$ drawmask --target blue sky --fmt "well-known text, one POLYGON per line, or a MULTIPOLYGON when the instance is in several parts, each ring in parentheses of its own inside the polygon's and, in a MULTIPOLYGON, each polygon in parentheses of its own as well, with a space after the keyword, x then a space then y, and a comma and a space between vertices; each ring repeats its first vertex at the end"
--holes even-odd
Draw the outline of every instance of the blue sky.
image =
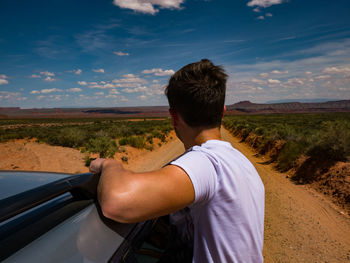
POLYGON ((100 107, 123 106, 168 105, 163 90, 170 76, 184 65, 205 58, 223 66, 229 75, 226 103, 229 104, 243 100, 258 102, 293 99, 350 99, 350 2, 346 0, 155 0, 52 0, 48 1, 2 0, 0 13, 0 107, 18 106, 23 108, 96 106, 100 107))

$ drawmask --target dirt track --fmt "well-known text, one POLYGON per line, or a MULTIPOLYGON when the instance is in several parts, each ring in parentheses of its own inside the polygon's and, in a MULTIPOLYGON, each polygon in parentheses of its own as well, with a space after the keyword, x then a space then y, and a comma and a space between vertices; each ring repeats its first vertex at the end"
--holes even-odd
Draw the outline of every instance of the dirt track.
MULTIPOLYGON (((350 219, 339 210, 317 193, 309 189, 305 186, 295 185, 285 175, 275 171, 272 166, 264 164, 264 159, 255 157, 255 153, 247 146, 239 142, 238 139, 230 135, 228 131, 222 130, 223 139, 230 142, 235 148, 239 150, 249 158, 258 171, 264 183, 266 192, 265 232, 264 249, 264 258, 266 263, 275 262, 330 262, 346 262, 350 261, 350 219)), ((158 152, 153 152, 147 155, 147 159, 138 160, 133 169, 138 171, 155 169, 170 161, 170 160, 183 152, 183 147, 179 141, 175 140, 160 148, 158 152)))
MULTIPOLYGON (((257 158, 251 148, 241 143, 227 132, 222 130, 223 139, 229 142, 249 158, 258 171, 264 183, 266 192, 264 257, 266 263, 275 262, 350 262, 350 218, 319 194, 305 186, 295 185, 285 175, 275 171, 271 165, 266 165, 264 158, 257 158)), ((39 170, 69 172, 73 173, 87 171, 83 164, 83 154, 76 150, 62 147, 55 147, 43 144, 18 141, 0 144, 0 169, 39 170)), ((170 142, 151 152, 147 151, 141 151, 131 158, 127 166, 135 171, 145 171, 159 168, 177 156, 183 153, 184 149, 180 141, 173 138, 170 142)))

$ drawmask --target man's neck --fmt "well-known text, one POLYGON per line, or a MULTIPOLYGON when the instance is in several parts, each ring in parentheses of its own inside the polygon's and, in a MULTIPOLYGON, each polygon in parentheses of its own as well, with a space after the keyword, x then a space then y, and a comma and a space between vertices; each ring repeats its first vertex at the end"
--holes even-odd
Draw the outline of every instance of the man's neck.
POLYGON ((216 127, 214 128, 195 128, 190 131, 187 135, 189 135, 185 138, 183 138, 183 142, 186 150, 196 145, 200 145, 204 143, 209 140, 221 140, 221 135, 220 128, 216 127))

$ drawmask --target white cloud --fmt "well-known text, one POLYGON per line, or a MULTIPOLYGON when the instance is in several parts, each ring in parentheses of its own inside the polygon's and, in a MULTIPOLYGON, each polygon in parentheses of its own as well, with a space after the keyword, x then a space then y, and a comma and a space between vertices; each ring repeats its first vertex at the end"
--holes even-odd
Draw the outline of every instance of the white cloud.
POLYGON ((77 82, 78 84, 84 86, 89 84, 85 81, 79 81, 77 82))
POLYGON ((120 94, 120 92, 115 89, 111 89, 109 92, 109 94, 120 94))
POLYGON ((267 17, 271 17, 274 16, 270 13, 266 13, 265 16, 267 17))
POLYGON ((66 90, 69 92, 80 92, 83 90, 80 88, 71 88, 66 90))
POLYGON ((27 100, 27 97, 22 97, 20 92, 14 92, 4 91, 0 91, 0 95, 1 99, 6 99, 6 101, 23 101, 27 100))
POLYGON ((56 75, 52 72, 44 71, 45 72, 40 72, 41 75, 45 75, 47 77, 53 77, 56 75))
POLYGON ((268 83, 271 84, 279 84, 282 82, 276 79, 268 79, 268 83))
POLYGON ((36 74, 33 74, 29 77, 32 78, 41 78, 41 76, 36 74))
POLYGON ((91 85, 91 84, 90 82, 89 88, 105 89, 109 89, 117 87, 116 86, 116 85, 109 83, 105 84, 101 83, 100 84, 96 83, 91 85))
POLYGON ((274 70, 270 72, 273 74, 288 74, 289 73, 288 70, 284 71, 274 70))
POLYGON ((29 93, 32 94, 40 94, 40 91, 37 90, 33 90, 29 93))
POLYGON ((81 69, 77 69, 75 72, 75 74, 79 75, 83 72, 82 71, 81 69))
POLYGON ((8 78, 5 74, 0 74, 0 85, 4 85, 10 83, 5 79, 8 78))
POLYGON ((99 73, 105 73, 104 69, 100 68, 102 69, 93 69, 94 72, 99 73))
POLYGON ((0 85, 8 84, 8 81, 5 79, 0 79, 0 85))
POLYGON ((41 93, 45 94, 55 92, 61 92, 62 90, 61 89, 53 88, 51 89, 43 89, 42 88, 41 93))
POLYGON ((316 76, 315 79, 321 80, 326 79, 328 79, 332 77, 329 75, 318 75, 320 76, 316 76))
POLYGON ((141 95, 137 97, 142 100, 146 100, 147 98, 148 97, 144 95, 141 95))
POLYGON ((137 75, 133 74, 126 74, 122 76, 125 78, 132 78, 139 77, 137 75))
POLYGON ((118 56, 129 56, 130 54, 129 53, 125 53, 121 51, 117 51, 112 53, 118 56))
POLYGON ((259 79, 254 78, 250 80, 254 83, 257 83, 261 85, 267 83, 263 80, 261 80, 259 79))
POLYGON ((104 97, 107 98, 114 98, 115 99, 119 97, 116 95, 111 94, 104 97))
MULTIPOLYGON (((274 60, 266 61, 258 60, 253 63, 241 64, 237 64, 225 67, 230 76, 227 86, 227 95, 226 103, 229 104, 243 100, 249 100, 262 103, 270 100, 291 99, 302 98, 309 99, 318 98, 341 99, 348 98, 350 93, 346 90, 350 85, 350 76, 345 74, 326 74, 322 71, 327 68, 335 67, 343 69, 349 67, 350 39, 342 41, 336 41, 317 44, 306 49, 302 49, 294 52, 287 51, 283 54, 280 54, 280 58, 287 57, 294 55, 300 56, 299 59, 291 60, 274 60), (281 71, 288 69, 289 73, 285 75, 275 75, 269 72, 277 69, 281 71), (273 85, 267 83, 267 79, 279 79, 282 83, 273 85), (258 79, 265 80, 267 85, 262 85, 251 81, 254 77, 258 79), (253 90, 260 86, 265 89, 256 94, 257 90, 253 90), (287 80, 296 78, 305 83, 302 85, 297 80, 289 81, 287 80)), ((335 72, 336 70, 330 70, 335 72)))
POLYGON ((49 82, 53 82, 57 80, 49 76, 45 78, 44 81, 49 82))
POLYGON ((46 97, 47 96, 42 95, 35 97, 39 100, 40 100, 46 97))
POLYGON ((247 6, 253 7, 254 6, 266 8, 270 6, 278 4, 281 4, 286 1, 284 0, 251 0, 251 1, 247 3, 247 6))
POLYGON ((121 96, 119 97, 120 101, 124 102, 128 102, 129 101, 125 96, 121 96))
POLYGON ((257 7, 252 10, 255 12, 261 12, 260 8, 258 7, 257 7))
POLYGON ((115 88, 115 85, 110 83, 105 83, 107 84, 103 84, 103 88, 106 89, 111 89, 115 88))
POLYGON ((328 74, 349 74, 350 72, 350 67, 338 67, 332 66, 334 67, 327 67, 321 72, 328 74))
POLYGON ((95 92, 94 95, 99 96, 103 96, 104 94, 104 92, 95 92))
POLYGON ((304 83, 305 79, 301 78, 292 78, 287 80, 287 84, 298 85, 304 85, 304 83))
POLYGON ((111 82, 116 83, 141 83, 143 84, 148 83, 147 80, 141 78, 136 75, 132 74, 127 74, 122 76, 124 77, 121 79, 115 79, 111 82))
POLYGON ((122 92, 129 93, 143 92, 148 90, 149 89, 145 86, 139 86, 141 87, 133 88, 126 88, 122 90, 122 92))
POLYGON ((62 95, 49 95, 49 99, 56 101, 60 101, 62 99, 62 95))
POLYGON ((113 4, 120 7, 121 8, 130 9, 136 12, 139 12, 153 15, 160 11, 154 6, 158 6, 159 8, 168 9, 180 9, 181 7, 180 5, 185 1, 183 0, 113 0, 113 4))
POLYGON ((256 18, 259 20, 264 20, 266 18, 264 16, 260 16, 256 18))
POLYGON ((142 73, 145 74, 153 74, 157 76, 170 76, 174 74, 175 73, 174 70, 170 69, 171 70, 164 70, 160 68, 154 68, 150 70, 143 70, 142 73))

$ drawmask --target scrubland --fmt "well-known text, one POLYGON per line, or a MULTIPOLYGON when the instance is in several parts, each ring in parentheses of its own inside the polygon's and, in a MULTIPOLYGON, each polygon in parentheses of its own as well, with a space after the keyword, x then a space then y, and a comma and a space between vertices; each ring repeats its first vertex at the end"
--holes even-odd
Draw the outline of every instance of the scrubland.
POLYGON ((258 154, 270 157, 267 163, 274 163, 277 170, 288 173, 292 180, 299 184, 310 184, 323 193, 330 196, 337 203, 346 207, 350 213, 350 165, 349 161, 350 153, 350 113, 324 113, 322 114, 286 114, 264 115, 249 115, 229 116, 224 118, 223 124, 226 129, 254 148, 258 154))
MULTIPOLYGON (((227 129, 222 129, 223 139, 229 142, 249 158, 256 168, 264 183, 266 195, 265 199, 264 262, 347 262, 350 258, 350 218, 337 206, 324 197, 323 193, 328 191, 331 197, 338 196, 335 200, 345 195, 344 187, 350 186, 350 166, 348 160, 349 114, 290 114, 284 115, 229 116, 224 118, 224 124, 227 129), (324 187, 320 194, 310 186, 324 187), (297 184, 293 183, 287 177, 291 177, 297 184), (228 130, 236 136, 231 135, 228 130)), ((15 169, 55 171, 74 173, 80 173, 89 170, 84 165, 84 155, 92 157, 109 156, 115 151, 114 158, 123 159, 126 167, 135 171, 147 171, 159 168, 184 152, 183 144, 176 139, 168 120, 75 119, 61 119, 39 120, 0 120, 0 165, 0 169, 15 169), (75 149, 64 147, 50 145, 64 145, 75 149)))
MULTIPOLYGON (((135 148, 142 149, 153 150, 155 143, 160 144, 164 143, 172 128, 169 120, 155 120, 151 119, 135 120, 107 119, 35 119, 31 120, 26 119, 22 120, 0 120, 0 142, 5 142, 15 139, 34 139, 40 143, 46 143, 50 145, 68 147, 77 149, 86 154, 86 165, 89 165, 91 153, 96 153, 101 157, 113 157, 116 152, 123 152, 125 146, 129 145, 135 148)), ((128 162, 128 156, 122 156, 121 158, 124 162, 128 162)))

